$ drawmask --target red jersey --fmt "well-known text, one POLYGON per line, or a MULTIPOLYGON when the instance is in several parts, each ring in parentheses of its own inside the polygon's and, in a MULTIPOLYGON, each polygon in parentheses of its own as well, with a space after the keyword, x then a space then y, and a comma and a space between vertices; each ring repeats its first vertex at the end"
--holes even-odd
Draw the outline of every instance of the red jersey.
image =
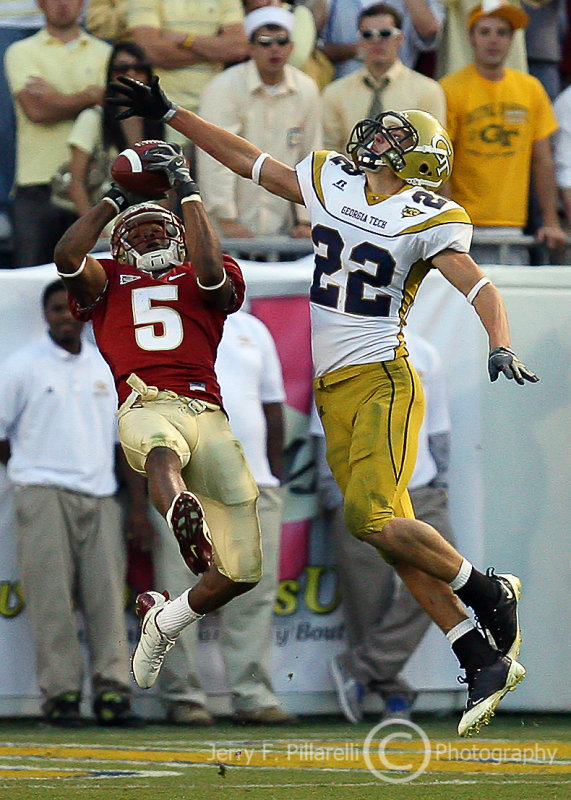
MULTIPOLYGON (((158 277, 112 259, 99 259, 109 280, 99 301, 89 310, 81 309, 74 299, 70 297, 70 306, 74 317, 83 320, 91 319, 97 345, 113 373, 120 404, 126 399, 131 390, 125 380, 134 372, 148 385, 189 397, 194 397, 223 406, 214 366, 227 312, 217 310, 205 304, 197 284, 193 266, 187 262, 158 277)), ((224 267, 235 288, 236 301, 231 311, 237 310, 243 303, 245 284, 240 268, 231 257, 224 255, 224 267)))

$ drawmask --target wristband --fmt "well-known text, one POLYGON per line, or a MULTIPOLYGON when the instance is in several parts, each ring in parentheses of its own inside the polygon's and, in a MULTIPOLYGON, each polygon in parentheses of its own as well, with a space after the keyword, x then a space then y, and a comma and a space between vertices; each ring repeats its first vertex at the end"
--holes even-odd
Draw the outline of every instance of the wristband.
POLYGON ((112 205, 117 215, 118 214, 120 213, 122 209, 120 208, 118 204, 115 200, 108 196, 103 196, 102 200, 107 202, 112 205))
POLYGON ((268 153, 261 153, 256 159, 253 164, 251 174, 251 179, 255 184, 259 185, 260 181, 260 177, 261 169, 263 164, 270 154, 268 153))
POLYGON ((181 202, 186 198, 194 198, 197 196, 201 200, 198 186, 194 180, 188 179, 177 182, 175 177, 174 187, 179 197, 181 202))
POLYGON ((63 273, 56 269, 58 275, 62 278, 73 278, 79 276, 83 271, 86 265, 87 261, 87 256, 85 256, 80 265, 78 269, 72 273, 63 273))
POLYGON ((223 269, 223 278, 219 283, 212 286, 203 286, 199 280, 196 276, 196 281, 199 288, 206 291, 213 291, 222 288, 226 282, 227 278, 227 274, 225 269, 223 269))
POLYGON ((178 110, 178 106, 177 106, 173 103, 167 112, 163 115, 162 120, 162 121, 167 122, 169 122, 174 116, 177 112, 178 110))
POLYGON ((483 287, 491 282, 487 277, 483 277, 473 286, 466 296, 467 303, 473 304, 474 301, 479 292, 483 287))
POLYGON ((193 194, 188 196, 183 197, 180 201, 181 205, 185 203, 186 202, 192 201, 197 202, 202 202, 202 198, 201 198, 200 194, 196 193, 193 194))
POLYGON ((188 49, 192 48, 193 45, 196 38, 196 34, 190 33, 186 36, 186 37, 181 44, 182 47, 188 49))

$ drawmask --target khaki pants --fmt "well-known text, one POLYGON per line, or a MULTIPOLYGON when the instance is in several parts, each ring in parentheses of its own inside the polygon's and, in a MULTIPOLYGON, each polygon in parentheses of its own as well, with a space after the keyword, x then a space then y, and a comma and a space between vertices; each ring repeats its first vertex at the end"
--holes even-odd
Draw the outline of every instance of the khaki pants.
MULTIPOLYGON (((269 664, 272 636, 272 620, 278 585, 279 551, 283 501, 280 488, 261 488, 257 507, 261 530, 263 555, 263 573, 260 581, 254 589, 234 599, 219 611, 221 653, 225 667, 226 681, 231 692, 234 711, 246 711, 279 704, 272 689, 269 664)), ((167 655, 158 679, 164 702, 189 701, 205 704, 207 698, 193 663, 199 626, 191 625, 183 630, 175 647, 167 655)), ((153 548, 156 587, 161 590, 167 589, 174 598, 198 580, 187 568, 180 556, 175 539, 161 516, 155 513, 154 518, 158 532, 153 548)))
POLYGON ((54 487, 27 486, 16 488, 14 500, 19 568, 26 608, 34 637, 38 683, 46 700, 68 691, 80 691, 82 686, 83 662, 74 607, 76 602, 84 615, 86 639, 89 651, 94 697, 109 688, 130 696, 128 644, 124 611, 125 552, 122 532, 120 507, 114 497, 99 498, 54 487))
POLYGON ((231 431, 226 414, 216 405, 189 398, 148 386, 133 374, 127 381, 134 389, 133 393, 122 405, 118 412, 120 441, 127 459, 134 470, 144 474, 146 458, 154 447, 163 446, 172 449, 180 458, 183 479, 188 489, 196 494, 202 505, 212 537, 214 560, 221 573, 235 581, 257 582, 261 573, 261 557, 259 525, 255 506, 258 490, 245 457, 242 447, 231 431))

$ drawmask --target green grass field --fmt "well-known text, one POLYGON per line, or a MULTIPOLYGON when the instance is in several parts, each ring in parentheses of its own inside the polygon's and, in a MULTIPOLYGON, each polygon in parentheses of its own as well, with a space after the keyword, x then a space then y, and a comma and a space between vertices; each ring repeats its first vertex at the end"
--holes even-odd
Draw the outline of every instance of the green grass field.
POLYGON ((418 715, 415 719, 421 733, 401 725, 371 734, 369 748, 363 742, 377 724, 376 719, 352 727, 333 717, 305 718, 300 726, 279 729, 237 727, 223 721, 207 731, 155 725, 135 731, 109 730, 93 727, 72 731, 55 730, 35 721, 0 720, 0 798, 8 800, 162 800, 311 800, 368 800, 388 798, 392 800, 546 800, 571 798, 571 741, 568 716, 499 715, 478 739, 460 739, 456 734, 456 719, 418 715), (378 749, 382 737, 396 735, 378 749))

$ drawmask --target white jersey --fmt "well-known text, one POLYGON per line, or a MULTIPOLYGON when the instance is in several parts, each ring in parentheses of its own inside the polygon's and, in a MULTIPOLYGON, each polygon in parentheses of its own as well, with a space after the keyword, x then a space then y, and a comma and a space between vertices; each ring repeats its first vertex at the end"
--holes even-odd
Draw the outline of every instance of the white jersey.
POLYGON ((316 377, 346 366, 391 360, 405 352, 402 329, 421 282, 431 267, 430 258, 447 248, 469 253, 473 226, 468 215, 461 206, 426 189, 407 185, 396 194, 386 197, 373 195, 366 186, 365 178, 346 157, 332 151, 318 151, 305 158, 296 168, 301 191, 310 214, 315 257, 315 267, 310 296, 313 357, 316 377))

